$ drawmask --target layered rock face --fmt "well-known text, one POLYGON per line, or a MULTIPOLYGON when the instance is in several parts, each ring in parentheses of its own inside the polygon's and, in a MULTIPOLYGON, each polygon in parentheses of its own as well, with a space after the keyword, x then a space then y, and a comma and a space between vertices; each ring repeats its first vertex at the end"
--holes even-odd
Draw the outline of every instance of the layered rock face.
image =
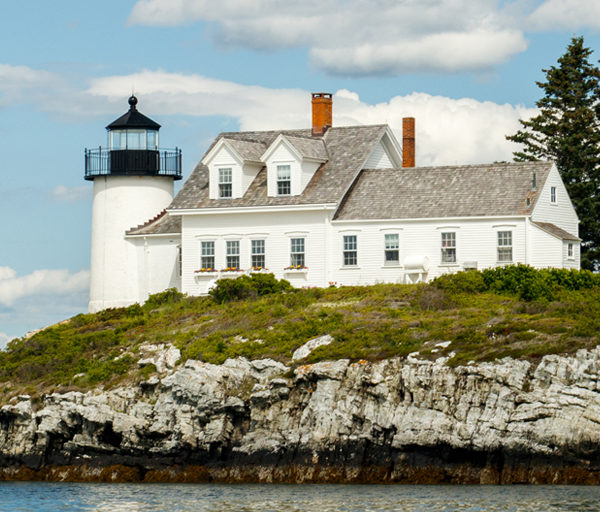
POLYGON ((392 359, 374 363, 342 360, 302 366, 293 371, 273 360, 229 360, 221 367, 192 360, 136 387, 102 391, 48 395, 35 408, 27 396, 0 409, 0 479, 108 480, 141 481, 494 483, 600 483, 600 349, 565 356, 546 356, 537 364, 512 360, 450 368, 443 359, 433 362, 414 359, 392 359))

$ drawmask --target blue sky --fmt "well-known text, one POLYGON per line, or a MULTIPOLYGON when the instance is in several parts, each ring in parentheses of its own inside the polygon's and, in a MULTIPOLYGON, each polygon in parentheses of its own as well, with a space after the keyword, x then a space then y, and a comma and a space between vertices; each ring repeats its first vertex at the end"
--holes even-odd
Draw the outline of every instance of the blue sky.
POLYGON ((595 50, 593 61, 600 59, 600 2, 594 0, 307 0, 300 3, 274 0, 106 0, 102 2, 24 0, 3 3, 0 30, 3 51, 0 60, 0 345, 10 339, 87 310, 92 184, 83 180, 83 149, 106 144, 105 126, 127 110, 127 99, 133 89, 139 99, 138 109, 161 124, 161 147, 181 147, 185 179, 218 132, 226 130, 309 127, 311 91, 334 92, 334 125, 388 122, 398 134, 402 116, 417 117, 417 165, 487 162, 510 159, 513 148, 503 137, 517 129, 519 117, 532 116, 540 91, 534 81, 544 79, 541 69, 554 65, 573 35, 583 35, 587 46, 595 50))

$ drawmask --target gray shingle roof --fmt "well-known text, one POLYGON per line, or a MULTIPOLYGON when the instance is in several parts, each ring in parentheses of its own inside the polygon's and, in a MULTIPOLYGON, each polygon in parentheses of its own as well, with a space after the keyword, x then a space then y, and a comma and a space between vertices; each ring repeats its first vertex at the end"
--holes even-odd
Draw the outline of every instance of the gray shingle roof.
POLYGON ((281 134, 293 140, 294 146, 301 143, 296 139, 302 139, 302 150, 313 154, 320 141, 325 143, 327 154, 327 162, 320 166, 301 195, 297 196, 277 197, 267 197, 266 168, 261 170, 242 198, 222 199, 209 199, 208 168, 201 163, 196 167, 171 204, 168 209, 220 208, 250 206, 269 206, 282 205, 338 203, 359 172, 362 166, 386 130, 386 125, 369 125, 371 126, 331 127, 323 137, 311 137, 311 130, 266 131, 262 132, 232 132, 220 134, 211 147, 222 137, 232 140, 245 141, 264 145, 265 149, 281 134), (317 142, 303 142, 307 139, 317 142))
POLYGON ((552 166, 552 162, 526 162, 502 164, 364 170, 359 177, 336 214, 335 219, 391 219, 516 215, 531 212, 552 166), (532 178, 534 170, 537 178, 537 191, 531 191, 532 178), (527 209, 527 198, 532 202, 527 209))
POLYGON ((322 138, 307 137, 285 136, 285 137, 294 147, 302 157, 315 159, 325 161, 328 159, 326 147, 322 138))
POLYGON ((166 210, 163 210, 156 216, 145 223, 136 227, 129 229, 126 233, 126 235, 149 235, 172 234, 181 234, 181 216, 172 216, 167 214, 166 210))
POLYGON ((266 148, 265 143, 242 140, 233 139, 235 138, 223 137, 235 150, 242 158, 245 161, 261 162, 261 155, 265 152, 266 148))
POLYGON ((558 238, 565 240, 581 241, 580 238, 555 225, 551 223, 541 222, 533 222, 531 223, 537 226, 541 229, 558 238))

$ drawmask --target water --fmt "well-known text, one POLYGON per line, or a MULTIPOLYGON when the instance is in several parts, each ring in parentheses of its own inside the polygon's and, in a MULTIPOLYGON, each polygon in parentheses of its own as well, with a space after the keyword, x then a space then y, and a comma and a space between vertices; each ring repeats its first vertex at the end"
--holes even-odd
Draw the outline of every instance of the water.
POLYGON ((93 484, 0 482, 0 511, 22 512, 71 511, 95 511, 118 512, 132 511, 203 512, 289 512, 369 512, 374 511, 431 512, 464 512, 493 511, 511 512, 598 511, 600 507, 600 486, 428 486, 406 485, 260 485, 180 484, 93 484))

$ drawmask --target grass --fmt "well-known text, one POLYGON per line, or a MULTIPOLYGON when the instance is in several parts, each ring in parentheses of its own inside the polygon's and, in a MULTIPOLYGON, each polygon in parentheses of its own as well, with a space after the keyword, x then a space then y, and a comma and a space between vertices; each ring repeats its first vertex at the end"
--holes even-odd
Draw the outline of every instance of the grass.
POLYGON ((581 290, 555 290, 553 299, 528 300, 494 291, 475 291, 449 286, 447 280, 441 288, 436 283, 416 285, 385 285, 295 290, 218 303, 210 297, 186 297, 171 290, 152 297, 146 304, 76 316, 68 321, 48 328, 27 339, 14 340, 0 355, 0 401, 21 393, 38 394, 72 389, 85 390, 100 385, 107 387, 142 381, 157 372, 153 365, 138 369, 139 345, 143 343, 172 343, 182 351, 182 362, 189 358, 219 364, 231 357, 270 358, 290 364, 293 351, 310 339, 325 334, 332 334, 334 342, 313 351, 303 363, 342 358, 371 361, 417 353, 423 358, 449 357, 448 365, 458 365, 473 361, 493 361, 507 356, 535 361, 547 354, 572 352, 598 345, 600 329, 600 288, 594 287, 581 290))

